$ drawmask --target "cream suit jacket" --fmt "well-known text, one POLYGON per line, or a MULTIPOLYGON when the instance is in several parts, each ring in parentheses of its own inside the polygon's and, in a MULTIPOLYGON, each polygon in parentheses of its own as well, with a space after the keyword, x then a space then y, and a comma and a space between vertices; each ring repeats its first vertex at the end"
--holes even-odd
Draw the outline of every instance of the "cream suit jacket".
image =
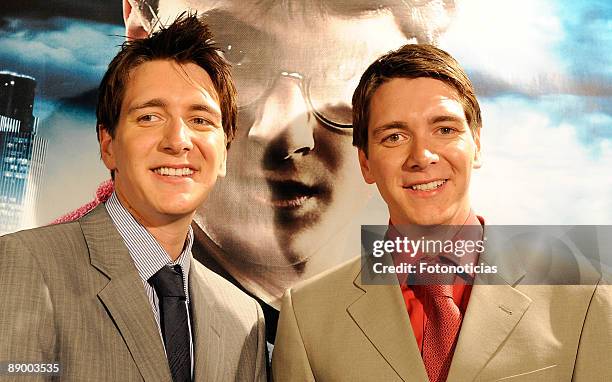
MULTIPOLYGON (((609 285, 591 285, 523 286, 517 283, 522 275, 516 274, 497 285, 484 285, 476 279, 462 325, 447 381, 612 381, 612 290, 609 285)), ((283 300, 272 364, 274 382, 295 381, 428 381, 427 376, 409 319, 399 285, 363 285, 360 278, 361 267, 360 260, 356 259, 331 272, 319 276, 287 291, 283 300)))
MULTIPOLYGON (((0 238, 0 362, 59 362, 62 376, 50 379, 65 381, 144 381, 159 382, 172 380, 159 331, 142 283, 129 253, 103 204, 78 221, 21 232, 0 238)), ((194 381, 265 381, 265 348, 263 315, 257 302, 223 279, 192 259, 189 276, 189 287, 194 348, 194 381)), ((19 381, 29 379, 14 378, 19 381)), ((31 379, 44 379, 40 376, 31 379)))

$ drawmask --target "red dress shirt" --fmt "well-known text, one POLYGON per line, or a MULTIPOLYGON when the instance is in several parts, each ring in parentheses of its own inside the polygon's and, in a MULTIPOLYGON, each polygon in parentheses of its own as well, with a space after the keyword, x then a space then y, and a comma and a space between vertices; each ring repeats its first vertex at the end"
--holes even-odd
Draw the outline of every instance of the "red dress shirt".
MULTIPOLYGON (((400 285, 415 338, 420 351, 422 352, 424 333, 427 321, 426 310, 424 306, 429 301, 417 298, 411 286, 406 283, 406 275, 398 274, 400 285)), ((463 278, 455 276, 453 286, 453 300, 458 307, 463 318, 467 308, 472 288, 472 284, 467 284, 463 278)), ((470 214, 464 225, 477 225, 484 226, 484 218, 475 215, 471 210, 470 214)), ((479 256, 475 253, 473 256, 467 255, 462 258, 461 264, 465 264, 469 262, 476 264, 479 256)), ((390 229, 387 235, 389 239, 399 235, 397 231, 390 229)), ((419 260, 418 256, 412 259, 415 263, 419 260)), ((453 240, 457 240, 461 234, 459 234, 453 240)), ((397 263, 401 259, 394 257, 397 263)), ((393 227, 391 221, 389 226, 393 227)), ((482 238, 481 234, 478 239, 482 238)))

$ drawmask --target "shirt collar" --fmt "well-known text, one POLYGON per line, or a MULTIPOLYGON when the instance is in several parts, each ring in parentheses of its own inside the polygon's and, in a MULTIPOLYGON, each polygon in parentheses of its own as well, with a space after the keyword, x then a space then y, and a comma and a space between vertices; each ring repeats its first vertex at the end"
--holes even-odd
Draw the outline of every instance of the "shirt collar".
POLYGON ((168 254, 152 235, 148 232, 146 228, 139 223, 120 202, 114 191, 106 202, 105 206, 113 222, 124 241, 130 255, 134 262, 140 277, 144 283, 164 266, 169 265, 177 265, 181 266, 186 297, 189 302, 188 285, 188 279, 193 241, 193 229, 189 227, 183 250, 177 260, 173 262, 168 254))
MULTIPOLYGON (((470 212, 465 222, 452 238, 453 242, 470 240, 472 241, 483 240, 484 219, 476 214, 470 208, 470 212)), ((449 254, 438 254, 440 262, 454 265, 463 266, 470 264, 474 265, 478 262, 479 252, 475 251, 471 251, 460 257, 449 254)), ((396 265, 403 263, 410 264, 417 264, 425 259, 424 253, 418 253, 412 257, 405 254, 391 253, 393 261, 396 265)), ((394 224, 389 220, 389 225, 385 236, 385 240, 394 240, 397 238, 403 238, 404 236, 394 224)), ((406 285, 408 274, 397 273, 398 280, 400 285, 406 285)), ((474 274, 464 275, 469 278, 473 278, 474 274)))

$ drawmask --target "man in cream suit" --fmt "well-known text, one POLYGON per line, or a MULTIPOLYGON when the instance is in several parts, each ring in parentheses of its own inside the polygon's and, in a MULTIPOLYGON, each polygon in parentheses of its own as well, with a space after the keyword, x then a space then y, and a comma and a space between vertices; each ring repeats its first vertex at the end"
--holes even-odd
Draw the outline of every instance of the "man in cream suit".
MULTIPOLYGON (((295 381, 612 381, 612 288, 596 271, 586 271, 583 285, 523 285, 527 274, 519 267, 499 267, 499 273, 475 274, 474 286, 464 284, 454 275, 450 285, 416 285, 393 274, 394 285, 373 285, 367 261, 357 259, 288 290, 284 296, 273 358, 273 375, 276 382, 295 381)), ((365 72, 353 97, 354 143, 357 149, 365 182, 376 184, 389 209, 390 227, 386 237, 391 239, 407 227, 430 227, 455 226, 461 232, 468 228, 483 238, 484 220, 472 213, 468 194, 471 170, 480 166, 480 110, 471 83, 458 63, 445 52, 428 45, 407 45, 378 59, 365 72)), ((486 249, 473 260, 487 267, 497 266, 501 260, 486 249)))
POLYGON ((218 177, 225 174, 226 152, 235 130, 236 98, 227 63, 219 56, 207 27, 193 15, 186 15, 145 39, 126 42, 109 66, 100 86, 97 114, 101 155, 114 180, 115 191, 108 201, 77 221, 8 235, 0 239, 0 365, 0 378, 20 380, 24 373, 36 378, 58 378, 63 381, 265 381, 265 349, 263 316, 259 304, 231 284, 192 259, 193 233, 190 226, 195 209, 204 201, 218 177))

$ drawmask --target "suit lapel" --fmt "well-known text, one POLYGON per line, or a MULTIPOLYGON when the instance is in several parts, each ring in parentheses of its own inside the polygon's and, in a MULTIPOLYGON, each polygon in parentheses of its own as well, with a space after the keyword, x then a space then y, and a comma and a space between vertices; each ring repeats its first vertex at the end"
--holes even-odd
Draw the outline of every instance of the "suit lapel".
POLYGON ((477 275, 471 294, 468 306, 462 325, 447 381, 473 381, 485 367, 519 322, 531 303, 531 299, 507 283, 509 279, 513 283, 515 279, 521 277, 519 272, 503 279, 497 275, 483 276, 477 275))
POLYGON ((348 312, 367 338, 399 376, 404 380, 427 380, 427 376, 417 344, 411 326, 399 285, 361 285, 361 271, 354 281, 355 287, 363 290, 364 294, 348 307, 348 312))
POLYGON ((129 350, 136 365, 145 381, 162 381, 171 380, 170 373, 161 338, 148 300, 144 292, 143 285, 123 240, 111 220, 104 206, 100 205, 80 220, 81 227, 90 252, 91 264, 110 279, 107 283, 101 284, 98 296, 104 305, 115 323, 129 350))
MULTIPOLYGON (((481 262, 497 265, 501 274, 477 275, 470 297, 470 301, 463 321, 447 381, 472 381, 477 377, 511 333, 529 307, 531 299, 513 287, 526 274, 523 268, 517 266, 510 259, 504 258, 499 250, 488 250, 486 254, 481 255, 481 262)), ((348 307, 348 312, 366 336, 400 377, 405 380, 429 380, 413 333, 400 288, 396 285, 362 285, 360 272, 354 280, 355 287, 360 289, 365 293, 348 307)), ((385 279, 382 283, 389 283, 389 279, 385 279)))
POLYGON ((223 325, 214 302, 212 290, 207 281, 207 276, 203 268, 192 259, 190 268, 189 279, 189 290, 191 305, 194 339, 194 356, 195 360, 194 369, 194 380, 198 380, 213 381, 218 380, 220 366, 223 362, 223 354, 221 346, 221 339, 223 335, 223 325))

